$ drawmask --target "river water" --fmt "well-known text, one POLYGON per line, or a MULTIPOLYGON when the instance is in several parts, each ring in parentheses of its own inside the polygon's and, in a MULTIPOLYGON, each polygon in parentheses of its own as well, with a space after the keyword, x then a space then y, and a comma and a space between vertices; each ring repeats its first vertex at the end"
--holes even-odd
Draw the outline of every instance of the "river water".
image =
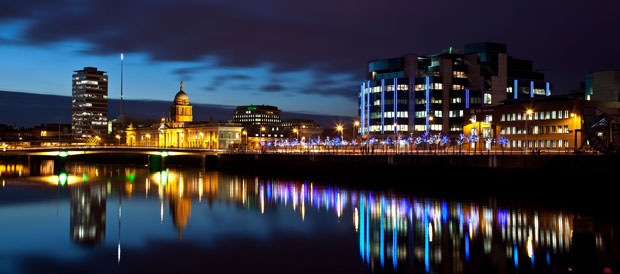
POLYGON ((414 273, 610 273, 620 270, 616 219, 581 214, 560 208, 527 206, 528 201, 505 201, 492 197, 476 200, 423 195, 412 191, 401 192, 378 188, 362 189, 337 182, 289 180, 180 167, 172 167, 162 170, 151 170, 143 166, 106 166, 72 163, 64 170, 54 170, 53 161, 32 168, 18 163, 0 163, 0 273, 335 273, 364 273, 387 272, 414 273))

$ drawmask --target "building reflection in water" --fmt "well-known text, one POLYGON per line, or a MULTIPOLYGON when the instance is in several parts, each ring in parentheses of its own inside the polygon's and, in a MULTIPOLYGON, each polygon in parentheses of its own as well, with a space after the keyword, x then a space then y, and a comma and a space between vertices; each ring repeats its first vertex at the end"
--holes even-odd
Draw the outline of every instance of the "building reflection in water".
MULTIPOLYGON (((558 258, 569 258, 572 246, 573 222, 575 215, 569 212, 515 208, 497 206, 496 202, 486 203, 464 203, 368 191, 351 190, 339 187, 237 176, 199 170, 176 171, 167 169, 150 174, 146 169, 81 166, 71 167, 71 174, 83 174, 83 180, 71 185, 71 239, 86 246, 102 242, 105 236, 106 193, 110 195, 112 187, 127 196, 144 194, 145 198, 157 195, 160 201, 160 216, 163 224, 165 204, 167 200, 171 217, 180 241, 182 233, 191 223, 191 209, 198 203, 209 207, 214 203, 226 203, 264 215, 276 207, 284 207, 299 213, 299 220, 303 222, 319 211, 328 213, 350 224, 356 236, 360 259, 371 270, 456 273, 471 272, 512 272, 534 268, 541 269, 550 268, 558 258), (101 177, 102 181, 85 179, 101 177)), ((614 230, 597 230, 594 237, 597 250, 601 254, 610 244, 614 230)))
POLYGON ((89 185, 81 184, 70 189, 71 194, 70 203, 70 231, 71 239, 75 242, 85 246, 92 246, 96 244, 102 243, 105 238, 106 226, 106 189, 104 185, 89 185))

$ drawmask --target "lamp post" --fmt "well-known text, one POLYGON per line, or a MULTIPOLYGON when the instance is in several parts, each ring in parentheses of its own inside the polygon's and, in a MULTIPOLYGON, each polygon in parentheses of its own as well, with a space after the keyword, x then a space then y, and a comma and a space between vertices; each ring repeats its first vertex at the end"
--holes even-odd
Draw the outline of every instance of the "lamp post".
POLYGON ((118 141, 118 146, 120 146, 120 142, 121 136, 117 134, 115 137, 118 141))
POLYGON ((242 133, 242 135, 244 135, 246 139, 246 143, 245 145, 247 149, 248 145, 248 135, 246 130, 243 130, 242 133))
POLYGON ((525 154, 527 154, 528 146, 529 148, 527 140, 528 128, 527 124, 528 118, 532 116, 533 110, 531 109, 527 109, 526 114, 525 118, 524 116, 525 124, 525 137, 524 144, 525 154))
MULTIPOLYGON (((264 126, 261 126, 261 141, 262 139, 262 138, 266 129, 264 126)), ((261 143, 261 152, 262 152, 264 148, 263 147, 261 143)))
POLYGON ((576 147, 577 139, 576 122, 576 114, 571 112, 570 117, 572 117, 574 121, 573 131, 574 133, 574 151, 576 154, 577 150, 577 145, 576 147))

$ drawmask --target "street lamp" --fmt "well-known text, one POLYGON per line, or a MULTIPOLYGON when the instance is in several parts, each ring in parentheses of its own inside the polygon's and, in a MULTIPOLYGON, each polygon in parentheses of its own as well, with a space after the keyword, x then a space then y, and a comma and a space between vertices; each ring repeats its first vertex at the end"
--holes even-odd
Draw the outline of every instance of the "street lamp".
POLYGON ((524 146, 526 154, 527 154, 527 149, 529 148, 527 140, 528 129, 527 122, 528 118, 532 116, 533 110, 531 109, 527 109, 526 114, 527 114, 525 118, 524 116, 525 122, 525 139, 524 146))
POLYGON ((354 140, 356 136, 356 131, 358 127, 359 129, 360 123, 361 122, 357 120, 355 121, 354 122, 354 127, 353 132, 354 130, 353 134, 354 140))
POLYGON ((577 152, 577 148, 576 144, 577 142, 576 119, 577 118, 575 113, 571 113, 570 116, 570 117, 574 119, 574 124, 573 128, 574 134, 574 151, 577 152))
POLYGON ((121 136, 117 134, 115 137, 118 141, 118 146, 120 146, 120 142, 121 136))
POLYGON ((336 130, 337 128, 337 131, 341 133, 341 141, 343 138, 343 129, 342 125, 337 125, 336 130))
POLYGON ((248 144, 248 139, 247 132, 248 131, 244 130, 242 132, 242 136, 243 134, 246 138, 246 148, 248 144))

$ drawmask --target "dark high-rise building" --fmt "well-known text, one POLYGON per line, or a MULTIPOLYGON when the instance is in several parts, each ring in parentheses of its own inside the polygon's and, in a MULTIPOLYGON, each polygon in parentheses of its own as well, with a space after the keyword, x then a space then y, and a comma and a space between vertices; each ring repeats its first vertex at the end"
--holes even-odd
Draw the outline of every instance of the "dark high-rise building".
POLYGON ((407 54, 401 57, 370 61, 365 82, 360 86, 359 103, 360 132, 365 135, 421 134, 426 131, 448 135, 456 135, 462 133, 464 125, 470 122, 463 119, 464 110, 475 107, 499 105, 501 101, 518 99, 529 97, 550 95, 550 83, 544 81, 544 74, 533 70, 531 61, 508 57, 505 44, 484 42, 467 45, 464 52, 457 51, 451 47, 441 53, 429 56, 421 56, 414 54, 407 54))
POLYGON ((76 70, 72 77, 72 134, 73 138, 81 139, 94 138, 98 137, 101 138, 107 134, 108 93, 108 77, 104 71, 99 71, 94 67, 86 67, 82 70, 76 70))
POLYGON ((585 76, 585 94, 586 100, 599 101, 616 102, 620 102, 620 70, 612 70, 608 71, 603 71, 587 73, 585 76))

